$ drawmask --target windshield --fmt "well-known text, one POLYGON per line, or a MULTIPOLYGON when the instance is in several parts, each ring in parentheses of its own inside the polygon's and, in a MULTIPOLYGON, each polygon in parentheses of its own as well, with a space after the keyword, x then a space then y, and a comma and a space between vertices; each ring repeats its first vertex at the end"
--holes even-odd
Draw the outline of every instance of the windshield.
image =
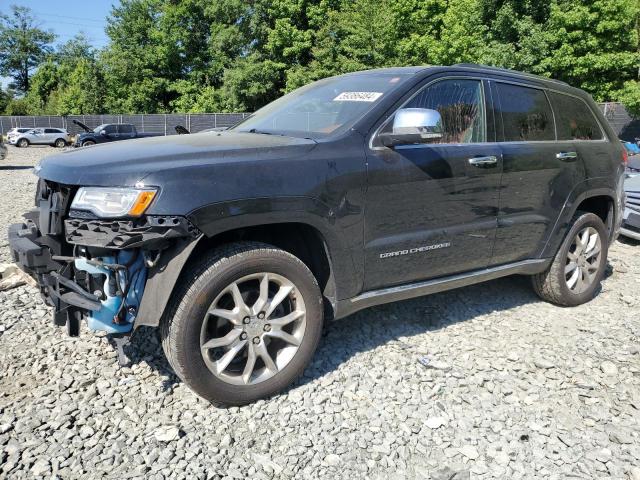
POLYGON ((107 125, 108 124, 103 124, 94 128, 93 131, 94 133, 98 134, 103 130, 104 130, 107 125))
POLYGON ((408 78, 408 74, 366 73, 324 79, 298 89, 267 105, 231 129, 236 131, 288 135, 304 137, 319 138, 347 130, 387 94, 396 88, 408 78))

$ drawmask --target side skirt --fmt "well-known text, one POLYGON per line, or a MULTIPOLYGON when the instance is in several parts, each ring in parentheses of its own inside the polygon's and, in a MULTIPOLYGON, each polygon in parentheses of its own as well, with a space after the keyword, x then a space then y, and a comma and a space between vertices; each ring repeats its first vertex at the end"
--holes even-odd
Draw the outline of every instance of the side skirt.
POLYGON ((353 298, 339 301, 337 306, 335 318, 342 318, 358 311, 369 307, 413 298, 475 284, 515 274, 525 274, 530 275, 542 272, 547 269, 553 259, 528 260, 440 278, 365 292, 353 298))

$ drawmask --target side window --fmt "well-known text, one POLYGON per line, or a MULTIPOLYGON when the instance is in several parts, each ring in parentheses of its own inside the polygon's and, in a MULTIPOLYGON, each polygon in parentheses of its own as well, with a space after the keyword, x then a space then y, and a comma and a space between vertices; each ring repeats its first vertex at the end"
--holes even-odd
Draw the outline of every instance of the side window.
POLYGON ((122 124, 118 126, 119 132, 119 133, 124 134, 129 134, 133 133, 133 126, 129 124, 122 124))
POLYGON ((115 125, 108 125, 103 129, 105 130, 107 134, 113 134, 117 133, 117 126, 115 125))
POLYGON ((601 140, 603 136, 601 129, 593 113, 584 101, 576 97, 553 92, 549 92, 549 96, 554 109, 558 140, 601 140))
MULTIPOLYGON (((425 87, 400 108, 403 109, 414 108, 434 110, 440 114, 441 123, 440 128, 441 136, 430 140, 429 143, 445 144, 468 143, 478 143, 486 141, 486 131, 484 101, 481 81, 475 80, 459 79, 461 80, 442 80, 425 87)), ((393 124, 393 118, 383 127, 383 131, 390 131, 393 124)))
POLYGON ((55 129, 48 128, 47 130, 46 128, 44 133, 49 134, 54 134, 59 133, 59 131, 55 129))
POLYGON ((552 111, 544 91, 538 89, 502 83, 497 82, 496 87, 499 103, 499 112, 502 117, 504 136, 504 141, 555 141, 555 132, 552 111))

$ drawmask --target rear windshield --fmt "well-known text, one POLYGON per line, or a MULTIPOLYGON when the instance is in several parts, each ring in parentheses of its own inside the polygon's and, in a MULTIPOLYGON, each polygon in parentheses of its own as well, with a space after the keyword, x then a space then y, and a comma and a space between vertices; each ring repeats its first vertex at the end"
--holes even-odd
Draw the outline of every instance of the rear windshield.
POLYGON ((323 137, 347 130, 386 95, 404 82, 410 75, 398 74, 367 73, 363 74, 334 77, 318 81, 298 89, 267 105, 233 128, 236 131, 297 136, 314 138, 323 137))

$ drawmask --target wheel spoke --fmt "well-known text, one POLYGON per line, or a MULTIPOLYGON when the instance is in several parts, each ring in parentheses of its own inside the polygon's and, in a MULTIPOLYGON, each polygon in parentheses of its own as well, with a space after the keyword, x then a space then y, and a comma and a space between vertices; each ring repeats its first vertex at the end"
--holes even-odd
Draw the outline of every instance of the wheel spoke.
POLYGON ((252 308, 252 314, 256 315, 265 308, 268 302, 269 288, 269 276, 266 272, 260 280, 260 285, 259 296, 252 308))
POLYGON ((584 278, 585 272, 583 268, 579 268, 578 270, 577 268, 578 273, 576 285, 576 290, 577 292, 581 292, 583 290, 584 286, 584 278))
POLYGON ((249 310, 245 303, 241 293, 237 284, 234 282, 230 287, 231 292, 234 302, 235 306, 238 310, 240 314, 245 314, 243 313, 249 310))
POLYGON ((597 246, 594 248, 586 254, 586 258, 589 259, 596 255, 600 253, 601 249, 597 246))
POLYGON ((279 370, 268 351, 264 342, 260 342, 255 348, 255 353, 262 359, 264 363, 266 368, 273 373, 275 373, 279 370))
POLYGON ((241 325, 241 320, 238 307, 233 310, 222 309, 212 308, 208 313, 209 315, 219 317, 225 319, 229 321, 235 325, 241 325))
POLYGON ((565 275, 569 274, 570 273, 576 269, 578 265, 574 262, 570 262, 572 263, 567 264, 565 268, 565 275))
POLYGON ((244 369, 242 375, 242 379, 245 384, 249 384, 251 379, 252 373, 253 373, 256 361, 256 354, 254 345, 252 343, 248 343, 247 357, 247 361, 244 369))
POLYGON ((202 345, 201 348, 206 350, 230 345, 239 337, 241 333, 241 329, 233 329, 226 334, 222 337, 213 338, 202 345))
POLYGON ((567 280, 567 285, 570 289, 574 289, 575 286, 579 276, 580 276, 580 269, 576 268, 571 276, 569 280, 567 280))
POLYGON ((588 253, 596 247, 598 240, 598 235, 599 234, 595 233, 594 234, 589 236, 588 238, 588 242, 585 249, 585 253, 588 253))
POLYGON ((588 244, 589 238, 589 233, 588 229, 586 229, 582 232, 581 233, 581 244, 583 251, 585 250, 588 244))
POLYGON ((231 347, 218 361, 214 364, 218 374, 222 373, 241 350, 243 349, 247 342, 246 340, 237 340, 231 347))
POLYGON ((265 311, 267 319, 271 314, 282 302, 290 293, 293 289, 293 285, 282 285, 271 301, 269 303, 265 311))
POLYGON ((574 252, 568 252, 567 257, 570 261, 574 262, 578 259, 578 255, 574 252))
POLYGON ((269 323, 274 327, 283 327, 300 318, 304 316, 305 312, 296 310, 285 316, 279 318, 269 319, 269 323))
POLYGON ((273 330, 268 333, 269 336, 273 338, 277 338, 282 340, 292 345, 296 346, 300 346, 300 340, 294 336, 282 330, 278 329, 277 330, 273 330))

